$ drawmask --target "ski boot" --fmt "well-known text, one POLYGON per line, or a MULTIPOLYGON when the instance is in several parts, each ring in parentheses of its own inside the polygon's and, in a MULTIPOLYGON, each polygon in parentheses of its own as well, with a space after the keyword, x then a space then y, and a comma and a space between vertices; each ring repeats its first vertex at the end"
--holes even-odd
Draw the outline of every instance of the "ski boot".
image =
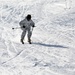
POLYGON ((29 44, 33 44, 31 43, 31 39, 28 40, 29 44))
POLYGON ((24 44, 23 40, 21 38, 21 43, 24 44))

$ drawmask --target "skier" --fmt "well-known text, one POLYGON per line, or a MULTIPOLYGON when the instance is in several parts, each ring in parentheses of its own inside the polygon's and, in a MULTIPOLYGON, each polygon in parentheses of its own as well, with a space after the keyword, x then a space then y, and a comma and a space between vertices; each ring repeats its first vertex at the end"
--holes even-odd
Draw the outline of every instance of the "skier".
POLYGON ((31 20, 31 15, 29 13, 24 20, 20 21, 19 26, 20 24, 20 26, 23 31, 21 37, 21 43, 24 44, 24 38, 26 34, 27 32, 28 34, 27 33, 28 38, 29 45, 30 43, 31 45, 31 41, 32 29, 33 28, 35 27, 35 23, 31 20))

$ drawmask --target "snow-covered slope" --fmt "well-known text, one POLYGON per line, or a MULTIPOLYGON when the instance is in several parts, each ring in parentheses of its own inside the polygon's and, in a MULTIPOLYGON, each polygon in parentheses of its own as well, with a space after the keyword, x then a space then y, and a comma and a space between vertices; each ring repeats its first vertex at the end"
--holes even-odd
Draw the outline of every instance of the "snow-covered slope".
POLYGON ((0 0, 0 75, 75 75, 75 58, 74 60, 75 54, 75 40, 74 42, 75 36, 75 4, 74 6, 75 1, 73 0, 12 0, 14 1, 6 0, 0 0), (32 16, 32 20, 35 22, 36 26, 33 30, 32 40, 32 44, 28 44, 27 39, 26 37, 25 39, 25 43, 23 46, 20 42, 20 38, 22 31, 23 30, 19 29, 12 30, 12 27, 19 27, 19 21, 23 19, 24 19, 27 14, 31 14, 32 16))

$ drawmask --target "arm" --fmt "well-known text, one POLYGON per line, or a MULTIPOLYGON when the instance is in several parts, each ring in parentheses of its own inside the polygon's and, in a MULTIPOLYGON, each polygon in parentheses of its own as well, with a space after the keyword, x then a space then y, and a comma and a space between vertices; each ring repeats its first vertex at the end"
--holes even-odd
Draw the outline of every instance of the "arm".
POLYGON ((21 28, 25 28, 25 24, 23 19, 22 21, 19 22, 19 24, 21 28))
POLYGON ((32 20, 31 26, 34 27, 35 27, 35 24, 32 20))

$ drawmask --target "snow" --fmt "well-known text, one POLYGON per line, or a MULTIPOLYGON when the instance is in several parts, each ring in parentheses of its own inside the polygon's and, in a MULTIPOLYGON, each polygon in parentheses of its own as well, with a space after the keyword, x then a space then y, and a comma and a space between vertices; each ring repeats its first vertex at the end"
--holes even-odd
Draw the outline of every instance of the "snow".
POLYGON ((75 40, 74 42, 75 36, 75 1, 73 0, 0 0, 0 75, 75 75, 75 40), (33 30, 32 40, 32 44, 28 44, 27 39, 27 35, 25 38, 25 45, 21 44, 20 39, 20 35, 21 37, 22 30, 18 28, 13 30, 12 28, 15 27, 13 28, 19 27, 19 21, 23 19, 24 19, 27 14, 31 14, 32 15, 32 19, 35 23, 36 27, 33 30))

